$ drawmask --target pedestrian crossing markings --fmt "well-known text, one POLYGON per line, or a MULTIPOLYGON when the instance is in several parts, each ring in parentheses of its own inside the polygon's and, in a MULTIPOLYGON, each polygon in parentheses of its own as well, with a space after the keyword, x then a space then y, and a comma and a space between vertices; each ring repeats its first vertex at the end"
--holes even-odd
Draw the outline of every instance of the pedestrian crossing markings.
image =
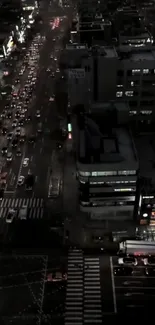
POLYGON ((6 218, 8 213, 8 210, 12 208, 19 209, 24 205, 26 205, 28 208, 28 213, 27 218, 30 219, 41 219, 43 218, 44 210, 44 202, 42 198, 5 198, 1 201, 0 208, 0 218, 6 218))
POLYGON ((1 202, 0 207, 3 208, 19 208, 25 205, 29 208, 32 208, 43 207, 43 199, 41 198, 10 198, 4 198, 1 202))
POLYGON ((78 249, 73 249, 69 251, 68 258, 68 275, 66 295, 65 321, 65 325, 70 325, 95 324, 102 324, 102 314, 101 295, 100 276, 100 272, 99 257, 87 257, 83 256, 82 250, 78 249))

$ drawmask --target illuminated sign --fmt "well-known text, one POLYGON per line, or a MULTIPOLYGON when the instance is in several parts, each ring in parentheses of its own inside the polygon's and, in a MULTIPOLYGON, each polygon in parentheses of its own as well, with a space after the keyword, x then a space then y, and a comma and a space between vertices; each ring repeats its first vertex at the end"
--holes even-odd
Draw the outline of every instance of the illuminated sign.
POLYGON ((68 132, 72 132, 72 126, 69 122, 68 125, 68 132))

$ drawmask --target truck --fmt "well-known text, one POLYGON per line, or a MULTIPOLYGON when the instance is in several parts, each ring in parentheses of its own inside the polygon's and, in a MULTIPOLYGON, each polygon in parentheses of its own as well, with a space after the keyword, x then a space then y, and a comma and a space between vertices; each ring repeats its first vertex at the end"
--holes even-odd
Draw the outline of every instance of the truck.
POLYGON ((27 218, 28 209, 27 205, 23 205, 19 210, 19 214, 18 215, 19 219, 24 220, 28 219, 27 218))
POLYGON ((59 196, 60 190, 60 179, 55 177, 51 177, 49 187, 48 194, 48 198, 55 198, 59 196))
POLYGON ((119 243, 119 249, 118 254, 121 255, 126 255, 143 256, 155 256, 155 241, 151 241, 135 240, 126 240, 119 243))

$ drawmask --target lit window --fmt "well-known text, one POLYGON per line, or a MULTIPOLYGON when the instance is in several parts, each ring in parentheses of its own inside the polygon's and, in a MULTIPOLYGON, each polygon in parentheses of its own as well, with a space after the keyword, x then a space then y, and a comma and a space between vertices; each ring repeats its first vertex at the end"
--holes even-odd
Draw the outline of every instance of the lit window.
POLYGON ((149 69, 143 69, 143 74, 149 74, 149 69))
POLYGON ((86 177, 90 176, 90 172, 79 171, 79 175, 82 176, 88 176, 86 177))
POLYGON ((152 110, 142 110, 140 111, 142 115, 151 115, 152 114, 152 110))
POLYGON ((133 110, 130 110, 132 111, 129 111, 129 115, 132 116, 137 115, 137 111, 133 110))
POLYGON ((117 171, 100 171, 98 172, 94 171, 93 173, 92 171, 92 176, 113 176, 117 175, 117 171))
POLYGON ((139 72, 142 70, 138 69, 133 69, 132 71, 132 75, 136 75, 141 73, 139 72))
POLYGON ((131 85, 133 88, 134 84, 134 81, 131 81, 131 85))
POLYGON ((113 190, 116 192, 122 192, 135 191, 135 189, 131 188, 117 188, 113 190))
POLYGON ((122 97, 123 96, 123 92, 122 91, 118 91, 117 93, 116 91, 116 97, 122 97))
POLYGON ((126 91, 125 94, 127 97, 132 97, 133 95, 133 91, 126 91))
POLYGON ((126 171, 118 171, 118 175, 136 175, 136 171, 134 170, 126 170, 128 171, 124 170, 126 171))

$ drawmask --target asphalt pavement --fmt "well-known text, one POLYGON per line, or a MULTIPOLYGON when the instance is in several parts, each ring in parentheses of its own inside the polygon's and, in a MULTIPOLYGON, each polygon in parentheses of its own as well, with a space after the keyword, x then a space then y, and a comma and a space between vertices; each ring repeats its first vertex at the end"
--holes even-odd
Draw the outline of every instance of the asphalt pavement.
POLYGON ((55 282, 49 281, 53 273, 60 272, 66 272, 66 256, 61 256, 54 258, 47 255, 14 255, 10 256, 0 257, 1 268, 0 273, 0 295, 1 299, 0 310, 0 318, 1 324, 32 324, 43 324, 50 321, 56 321, 61 324, 63 313, 65 297, 65 293, 66 281, 61 281, 55 282))

